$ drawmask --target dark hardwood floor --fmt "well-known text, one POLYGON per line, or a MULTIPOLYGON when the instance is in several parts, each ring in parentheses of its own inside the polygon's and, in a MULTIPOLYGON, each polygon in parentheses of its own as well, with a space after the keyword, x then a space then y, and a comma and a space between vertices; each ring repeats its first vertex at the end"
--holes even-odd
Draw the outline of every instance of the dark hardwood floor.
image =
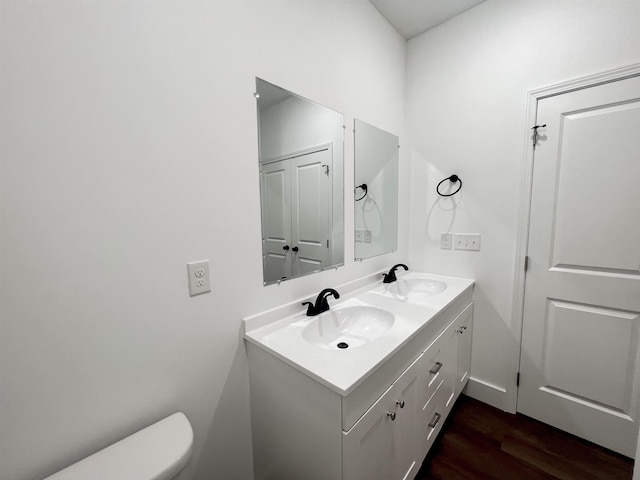
POLYGON ((464 395, 460 398, 417 475, 416 480, 506 479, 511 480, 529 479, 596 480, 628 480, 632 478, 633 460, 607 450, 520 414, 508 414, 464 395))

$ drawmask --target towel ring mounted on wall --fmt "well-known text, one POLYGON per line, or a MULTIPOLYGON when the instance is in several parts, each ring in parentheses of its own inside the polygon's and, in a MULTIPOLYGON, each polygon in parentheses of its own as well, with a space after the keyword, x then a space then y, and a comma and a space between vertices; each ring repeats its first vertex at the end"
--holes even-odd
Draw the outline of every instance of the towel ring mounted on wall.
POLYGON ((439 182, 436 188, 438 195, 445 197, 453 196, 454 195, 460 191, 462 187, 462 180, 455 174, 448 177, 439 182), (447 180, 448 180, 452 183, 460 182, 459 183, 459 185, 457 189, 451 193, 447 194, 444 194, 439 191, 440 186, 447 180))
POLYGON ((355 199, 356 202, 361 200, 365 198, 367 196, 368 190, 367 184, 364 184, 364 183, 356 187, 356 191, 358 189, 362 189, 363 191, 363 193, 361 197, 355 199))

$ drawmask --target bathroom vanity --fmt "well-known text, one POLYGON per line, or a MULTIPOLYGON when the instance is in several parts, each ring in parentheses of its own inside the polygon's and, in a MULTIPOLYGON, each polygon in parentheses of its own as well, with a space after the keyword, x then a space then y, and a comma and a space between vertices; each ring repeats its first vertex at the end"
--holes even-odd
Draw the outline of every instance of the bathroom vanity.
POLYGON ((255 478, 259 480, 341 479, 346 480, 401 480, 414 478, 455 401, 468 380, 470 367, 473 306, 473 280, 411 272, 388 285, 372 278, 339 288, 341 299, 331 302, 331 310, 315 317, 308 317, 298 303, 246 319, 244 336, 249 360, 255 478))

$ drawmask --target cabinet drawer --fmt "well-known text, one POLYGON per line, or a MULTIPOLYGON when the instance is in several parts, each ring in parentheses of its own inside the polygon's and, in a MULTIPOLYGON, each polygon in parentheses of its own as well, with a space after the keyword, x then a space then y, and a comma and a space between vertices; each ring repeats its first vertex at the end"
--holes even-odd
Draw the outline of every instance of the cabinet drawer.
POLYGON ((444 382, 440 382, 436 391, 427 404, 423 407, 421 417, 421 443, 426 453, 433 443, 445 420, 448 411, 447 402, 450 396, 447 388, 444 388, 444 382))
POLYGON ((441 342, 436 342, 423 354, 422 359, 423 364, 422 369, 423 374, 421 380, 421 390, 419 391, 420 399, 419 397, 420 406, 424 408, 442 383, 445 370, 443 370, 443 358, 441 346, 441 342))

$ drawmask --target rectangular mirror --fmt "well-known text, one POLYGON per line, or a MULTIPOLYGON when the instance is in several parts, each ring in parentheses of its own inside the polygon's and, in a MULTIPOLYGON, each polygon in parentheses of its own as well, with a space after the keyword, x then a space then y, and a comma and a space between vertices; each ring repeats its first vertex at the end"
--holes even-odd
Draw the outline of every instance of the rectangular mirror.
POLYGON ((256 97, 258 109, 259 161, 261 198, 263 277, 265 285, 343 265, 344 261, 343 143, 344 127, 343 115, 256 77, 256 97))
POLYGON ((398 137, 359 120, 354 119, 355 151, 355 256, 357 260, 392 252, 397 249, 398 196, 399 139, 398 137))

